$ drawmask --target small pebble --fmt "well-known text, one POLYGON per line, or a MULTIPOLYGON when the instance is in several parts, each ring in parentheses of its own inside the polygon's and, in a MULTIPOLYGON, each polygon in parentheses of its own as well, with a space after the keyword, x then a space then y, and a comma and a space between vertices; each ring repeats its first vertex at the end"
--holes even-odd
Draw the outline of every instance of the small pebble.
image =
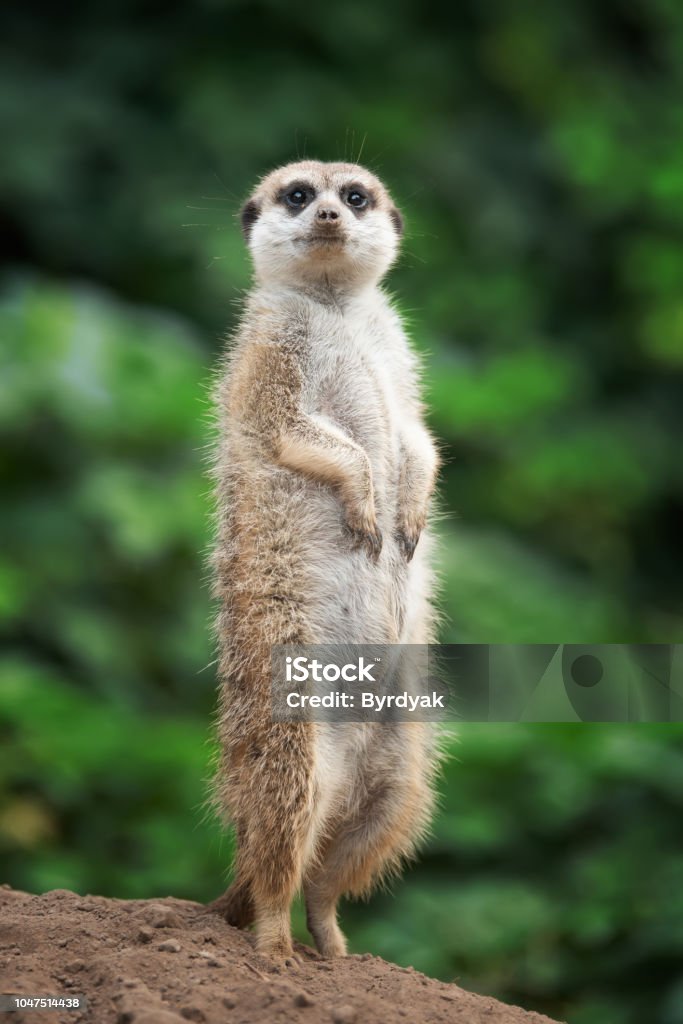
POLYGON ((181 927, 181 921, 177 914, 170 908, 159 904, 153 904, 145 908, 145 919, 155 928, 177 928, 181 927))
POLYGON ((351 1006, 347 1004, 344 1004, 332 1010, 332 1018, 333 1024, 355 1024, 357 1017, 357 1011, 351 1006))
POLYGON ((157 950, 165 952, 171 952, 175 953, 180 952, 181 948, 180 944, 174 940, 166 940, 157 946, 157 950))
POLYGON ((315 1000, 309 995, 305 992, 301 992, 296 994, 294 998, 294 1005, 298 1007, 309 1007, 315 1005, 315 1000))
POLYGON ((192 1007, 183 1007, 181 1010, 181 1016, 187 1020, 198 1022, 202 1022, 206 1019, 205 1015, 200 1008, 191 1006, 192 1007))

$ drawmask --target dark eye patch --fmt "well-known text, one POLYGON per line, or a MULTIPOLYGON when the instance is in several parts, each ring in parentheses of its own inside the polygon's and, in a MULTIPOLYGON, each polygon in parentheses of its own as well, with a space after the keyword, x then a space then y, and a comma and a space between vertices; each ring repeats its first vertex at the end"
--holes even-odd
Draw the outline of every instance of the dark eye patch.
POLYGON ((340 194, 342 199, 345 203, 356 215, 360 215, 375 205, 375 198, 372 192, 363 185, 352 183, 343 188, 340 194))
POLYGON ((315 190, 309 183, 301 181, 295 181, 286 186, 279 191, 277 197, 277 201, 284 205, 288 212, 295 215, 307 207, 315 196, 315 190))

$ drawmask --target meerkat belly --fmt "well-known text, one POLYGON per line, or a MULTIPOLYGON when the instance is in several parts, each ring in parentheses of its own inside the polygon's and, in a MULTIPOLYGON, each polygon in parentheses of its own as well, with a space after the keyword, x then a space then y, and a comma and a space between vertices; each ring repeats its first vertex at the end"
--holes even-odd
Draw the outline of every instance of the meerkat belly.
POLYGON ((404 560, 398 550, 394 535, 397 510, 400 463, 400 447, 398 433, 399 413, 390 380, 378 354, 362 350, 362 344, 350 337, 341 335, 333 353, 318 369, 317 387, 312 399, 313 411, 323 416, 363 448, 371 465, 378 525, 383 537, 383 548, 377 565, 361 550, 354 550, 345 527, 341 501, 333 489, 311 485, 308 506, 304 513, 309 531, 311 558, 306 569, 310 584, 316 634, 322 643, 378 643, 398 641, 401 627, 401 594, 406 574, 404 560))

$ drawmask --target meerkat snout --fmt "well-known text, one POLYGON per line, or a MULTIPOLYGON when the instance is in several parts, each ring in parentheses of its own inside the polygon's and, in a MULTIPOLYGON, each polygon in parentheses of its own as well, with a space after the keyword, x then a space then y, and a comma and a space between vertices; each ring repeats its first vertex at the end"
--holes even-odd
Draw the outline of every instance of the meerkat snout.
POLYGON ((317 221, 335 222, 339 220, 340 214, 339 210, 328 205, 324 205, 317 208, 315 216, 317 221))
POLYGON ((280 168, 265 177, 242 209, 242 228, 251 253, 257 278, 261 283, 294 284, 322 279, 348 294, 374 286, 384 275, 396 258, 402 229, 401 216, 383 183, 366 169, 353 164, 304 161, 280 168))

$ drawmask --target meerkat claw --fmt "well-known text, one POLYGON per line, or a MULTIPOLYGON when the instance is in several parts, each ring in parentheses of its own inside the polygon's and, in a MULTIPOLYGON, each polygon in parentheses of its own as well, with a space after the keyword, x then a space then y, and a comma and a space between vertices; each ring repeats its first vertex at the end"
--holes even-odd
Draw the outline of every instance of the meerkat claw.
POLYGON ((419 540, 419 533, 409 533, 400 529, 396 534, 399 545, 405 557, 407 562, 411 562, 419 540))
POLYGON ((304 960, 302 956, 296 952, 292 952, 284 959, 283 964, 284 967, 290 970, 299 970, 304 964, 304 960))
POLYGON ((352 546, 354 550, 363 548, 372 561, 377 562, 381 551, 383 542, 381 532, 376 528, 374 532, 358 528, 348 528, 352 538, 352 546))

